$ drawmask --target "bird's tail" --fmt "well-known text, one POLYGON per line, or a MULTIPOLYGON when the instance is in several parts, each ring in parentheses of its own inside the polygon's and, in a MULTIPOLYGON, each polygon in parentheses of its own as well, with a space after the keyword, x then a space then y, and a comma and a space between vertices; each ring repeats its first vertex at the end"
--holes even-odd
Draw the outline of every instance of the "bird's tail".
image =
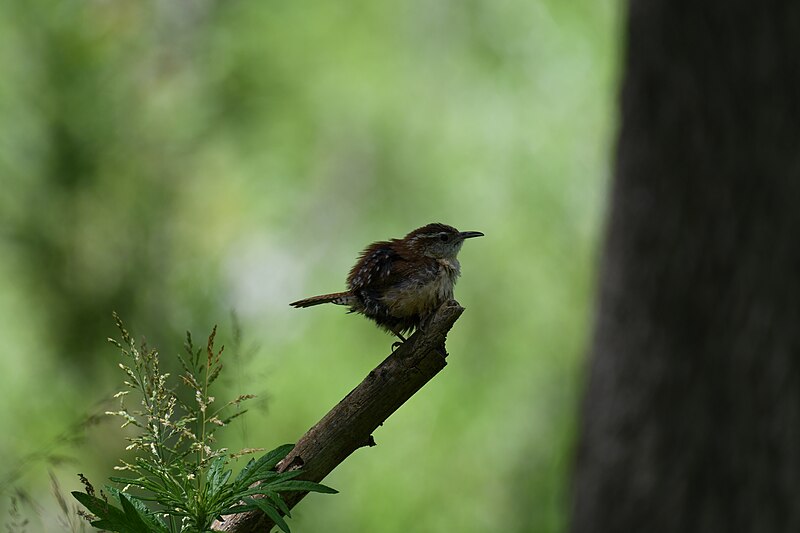
POLYGON ((352 305, 355 297, 350 291, 344 291, 346 292, 341 292, 315 296, 294 302, 290 304, 292 307, 299 308, 304 308, 327 303, 333 303, 337 305, 352 305))

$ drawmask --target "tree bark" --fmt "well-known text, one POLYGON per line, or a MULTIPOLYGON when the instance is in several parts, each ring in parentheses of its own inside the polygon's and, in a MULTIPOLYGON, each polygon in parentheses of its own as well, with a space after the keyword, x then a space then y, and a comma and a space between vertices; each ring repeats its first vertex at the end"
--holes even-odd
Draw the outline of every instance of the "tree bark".
POLYGON ((573 488, 572 532, 765 532, 800 531, 800 205, 800 2, 630 0, 621 123, 609 221, 599 283, 599 301, 579 438, 573 488))
MULTIPOLYGON (((322 419, 305 434, 277 468, 279 472, 300 468, 304 471, 297 479, 319 482, 359 447, 376 445, 371 433, 446 365, 445 339, 447 334, 464 310, 456 301, 452 300, 441 306, 422 331, 418 331, 392 353, 322 419)), ((275 524, 259 511, 224 517, 224 522, 216 522, 213 528, 230 533, 251 533, 269 531, 275 524)), ((283 495, 290 509, 295 506, 307 493, 294 492, 283 495)))

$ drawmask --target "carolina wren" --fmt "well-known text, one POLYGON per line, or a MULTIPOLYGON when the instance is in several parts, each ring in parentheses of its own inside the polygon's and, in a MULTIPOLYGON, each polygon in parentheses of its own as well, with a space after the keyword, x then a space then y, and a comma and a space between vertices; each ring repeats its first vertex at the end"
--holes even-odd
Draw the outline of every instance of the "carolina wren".
POLYGON ((359 313, 374 321, 378 326, 392 333, 404 341, 403 334, 419 327, 444 302, 453 298, 453 289, 460 272, 460 265, 456 257, 465 239, 482 236, 481 232, 473 231, 461 232, 450 226, 439 223, 432 223, 412 231, 403 238, 376 242, 370 245, 363 251, 347 277, 347 291, 316 296, 290 303, 292 307, 301 308, 327 303, 349 306, 351 312, 359 313))

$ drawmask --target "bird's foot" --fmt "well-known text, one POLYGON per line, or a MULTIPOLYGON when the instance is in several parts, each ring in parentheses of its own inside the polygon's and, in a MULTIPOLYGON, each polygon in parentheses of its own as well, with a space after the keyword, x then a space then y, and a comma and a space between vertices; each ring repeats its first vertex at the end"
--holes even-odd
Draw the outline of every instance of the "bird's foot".
POLYGON ((401 341, 397 341, 392 344, 392 352, 404 343, 405 343, 407 339, 400 333, 398 332, 393 332, 400 340, 401 341))

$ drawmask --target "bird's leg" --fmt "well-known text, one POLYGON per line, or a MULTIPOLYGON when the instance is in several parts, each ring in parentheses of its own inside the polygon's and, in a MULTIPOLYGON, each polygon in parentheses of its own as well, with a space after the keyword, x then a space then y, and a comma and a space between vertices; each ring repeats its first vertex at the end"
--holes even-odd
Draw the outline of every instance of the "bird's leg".
MULTIPOLYGON (((400 346, 408 340, 404 337, 398 332, 392 332, 403 342, 394 342, 392 345, 392 351, 394 351, 400 346)), ((434 349, 438 354, 444 358, 446 358, 448 354, 445 348, 444 344, 439 347, 434 349)), ((415 331, 421 331, 424 335, 424 330, 418 325, 415 331)))
POLYGON ((397 336, 402 341, 400 342, 394 342, 392 345, 392 351, 393 351, 398 347, 403 344, 406 340, 400 332, 393 332, 393 334, 397 336))

